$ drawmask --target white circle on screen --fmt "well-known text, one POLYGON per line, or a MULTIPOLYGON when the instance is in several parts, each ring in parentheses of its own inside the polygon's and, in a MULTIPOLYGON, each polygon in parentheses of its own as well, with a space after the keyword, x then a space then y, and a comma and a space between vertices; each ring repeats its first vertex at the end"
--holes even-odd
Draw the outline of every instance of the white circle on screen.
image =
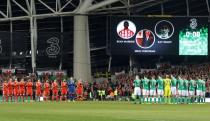
POLYGON ((134 23, 132 21, 128 20, 124 20, 120 22, 117 26, 117 32, 118 36, 122 38, 123 39, 129 39, 133 37, 135 35, 136 31, 136 27, 134 23))
POLYGON ((137 33, 136 38, 136 44, 141 48, 146 49, 150 48, 154 45, 155 41, 155 37, 154 33, 150 30, 146 29, 142 29, 144 30, 141 30, 137 33))

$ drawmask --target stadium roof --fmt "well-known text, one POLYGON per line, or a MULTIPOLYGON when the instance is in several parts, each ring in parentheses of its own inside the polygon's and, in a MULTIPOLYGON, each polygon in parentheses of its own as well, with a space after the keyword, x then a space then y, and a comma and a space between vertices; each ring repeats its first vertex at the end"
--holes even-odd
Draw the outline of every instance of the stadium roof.
POLYGON ((7 20, 17 20, 30 17, 30 14, 32 14, 32 16, 41 18, 46 17, 51 17, 59 15, 62 16, 68 16, 80 13, 78 12, 79 6, 83 3, 91 4, 86 11, 90 14, 115 14, 138 15, 163 15, 161 14, 168 15, 184 15, 182 16, 188 15, 205 16, 209 15, 209 0, 1 0, 0 9, 0 21, 7 20), (31 6, 35 11, 34 13, 30 13, 31 6))
MULTIPOLYGON (((106 52, 107 34, 106 35, 107 27, 107 22, 106 15, 131 15, 150 16, 154 15, 175 16, 210 16, 210 11, 209 6, 210 0, 0 0, 0 31, 10 31, 11 27, 9 22, 13 20, 12 25, 13 32, 30 32, 30 24, 29 20, 31 16, 37 18, 38 32, 61 32, 62 29, 65 32, 69 32, 73 36, 73 16, 77 14, 86 14, 90 15, 89 19, 90 27, 90 37, 91 57, 92 69, 107 68, 109 61, 109 56, 105 56, 106 52), (89 12, 78 11, 78 7, 83 7, 85 6, 89 6, 87 10, 89 12), (61 26, 60 20, 60 16, 62 16, 63 28, 61 26), (82 5, 81 3, 87 3, 82 5)), ((62 60, 65 68, 72 68, 72 64, 73 58, 72 54, 73 48, 73 38, 72 36, 67 44, 70 48, 63 56, 62 60)), ((121 60, 120 62, 115 59, 117 57, 112 57, 112 65, 117 66, 128 65, 129 61, 129 57, 121 56, 121 60)), ((37 59, 39 67, 41 67, 52 65, 41 57, 37 59)), ((12 62, 17 63, 25 63, 29 60, 27 58, 23 60, 21 58, 19 62, 17 58, 12 62)), ((30 50, 30 38, 28 41, 24 42, 30 50)), ((159 57, 156 58, 158 61, 159 57)))

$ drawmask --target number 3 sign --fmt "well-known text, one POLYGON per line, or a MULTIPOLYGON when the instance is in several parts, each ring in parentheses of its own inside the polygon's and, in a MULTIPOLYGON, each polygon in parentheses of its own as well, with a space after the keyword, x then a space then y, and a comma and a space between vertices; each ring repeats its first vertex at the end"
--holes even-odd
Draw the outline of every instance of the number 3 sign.
POLYGON ((46 41, 48 42, 47 43, 51 44, 49 45, 50 46, 46 48, 46 52, 49 57, 56 57, 59 53, 60 52, 59 39, 56 37, 52 37, 46 41))

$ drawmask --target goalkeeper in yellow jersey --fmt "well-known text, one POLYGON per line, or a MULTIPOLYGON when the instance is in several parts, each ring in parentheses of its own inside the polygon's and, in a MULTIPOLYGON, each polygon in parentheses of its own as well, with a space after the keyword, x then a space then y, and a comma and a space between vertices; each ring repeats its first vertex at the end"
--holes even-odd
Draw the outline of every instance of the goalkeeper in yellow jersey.
POLYGON ((165 103, 170 103, 171 89, 171 80, 167 74, 166 77, 164 80, 164 91, 165 103))

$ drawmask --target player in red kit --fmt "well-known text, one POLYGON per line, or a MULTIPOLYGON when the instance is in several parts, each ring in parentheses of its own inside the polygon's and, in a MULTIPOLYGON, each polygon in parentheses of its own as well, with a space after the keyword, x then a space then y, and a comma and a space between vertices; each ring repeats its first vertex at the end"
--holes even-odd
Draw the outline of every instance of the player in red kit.
POLYGON ((56 99, 57 102, 59 100, 58 95, 58 85, 57 80, 53 80, 55 81, 53 82, 51 88, 52 86, 52 101, 54 101, 56 99))
POLYGON ((23 102, 24 102, 25 90, 25 83, 23 77, 19 83, 19 91, 20 97, 21 97, 23 102))
POLYGON ((28 99, 29 96, 31 101, 32 99, 33 101, 33 83, 31 79, 30 78, 26 84, 26 95, 27 95, 26 99, 28 99))
POLYGON ((50 85, 48 79, 44 84, 44 96, 43 96, 45 101, 47 101, 49 99, 50 93, 50 85))
POLYGON ((42 84, 39 79, 36 83, 36 97, 39 102, 40 100, 42 88, 42 84))
POLYGON ((15 101, 18 102, 19 92, 19 81, 18 83, 17 79, 15 79, 14 84, 14 93, 15 101))
POLYGON ((12 102, 13 96, 13 82, 11 78, 10 77, 8 84, 8 97, 11 102, 12 102))
POLYGON ((67 92, 68 86, 66 81, 65 78, 61 84, 61 95, 60 99, 62 102, 63 98, 66 102, 67 100, 67 92))
POLYGON ((127 39, 133 37, 134 36, 134 32, 133 31, 129 29, 129 25, 128 21, 125 21, 124 24, 124 29, 119 32, 119 35, 123 38, 127 39))
POLYGON ((76 90, 77 96, 77 100, 83 100, 83 87, 81 79, 78 81, 78 82, 76 90))
POLYGON ((5 80, 2 87, 3 87, 2 92, 3 90, 3 96, 2 100, 3 102, 7 102, 8 100, 8 84, 6 80, 5 80))

